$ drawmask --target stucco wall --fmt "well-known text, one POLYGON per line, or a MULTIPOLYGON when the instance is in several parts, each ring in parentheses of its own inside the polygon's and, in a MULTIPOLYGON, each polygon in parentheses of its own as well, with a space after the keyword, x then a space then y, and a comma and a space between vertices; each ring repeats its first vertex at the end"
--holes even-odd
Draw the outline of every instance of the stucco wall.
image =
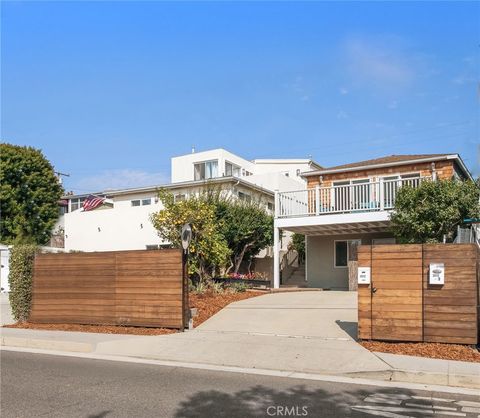
POLYGON ((379 233, 375 234, 366 234, 323 236, 307 236, 306 255, 306 269, 308 285, 310 287, 338 290, 348 290, 348 267, 335 268, 334 264, 334 240, 340 240, 361 239, 362 244, 371 244, 373 238, 384 238, 391 237, 393 234, 385 233, 379 233))
POLYGON ((218 176, 220 177, 224 176, 225 166, 225 161, 235 164, 250 172, 254 172, 254 164, 223 149, 217 149, 201 152, 197 152, 176 157, 171 158, 171 182, 174 183, 194 180, 194 164, 198 162, 202 162, 214 160, 218 160, 218 176))

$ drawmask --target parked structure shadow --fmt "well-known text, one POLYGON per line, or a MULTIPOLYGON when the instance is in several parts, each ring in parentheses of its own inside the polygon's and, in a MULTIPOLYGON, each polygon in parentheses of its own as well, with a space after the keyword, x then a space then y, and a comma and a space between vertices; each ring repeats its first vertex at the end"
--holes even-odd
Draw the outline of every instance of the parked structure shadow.
MULTIPOLYGON (((341 418, 348 417, 357 418, 368 416, 363 412, 352 410, 351 406, 362 404, 365 397, 371 394, 371 390, 360 389, 355 391, 343 391, 332 393, 322 389, 308 389, 303 385, 299 385, 283 390, 276 390, 259 385, 233 393, 217 390, 201 391, 194 394, 181 403, 174 416, 176 418, 198 418, 202 417, 209 418, 221 417, 236 418, 252 418, 277 416, 341 418)), ((399 393, 399 390, 379 389, 374 392, 388 394, 399 393)), ((406 395, 412 395, 408 390, 400 390, 406 395)))
POLYGON ((358 323, 356 322, 352 322, 339 320, 335 320, 336 324, 353 339, 356 340, 358 339, 358 323))

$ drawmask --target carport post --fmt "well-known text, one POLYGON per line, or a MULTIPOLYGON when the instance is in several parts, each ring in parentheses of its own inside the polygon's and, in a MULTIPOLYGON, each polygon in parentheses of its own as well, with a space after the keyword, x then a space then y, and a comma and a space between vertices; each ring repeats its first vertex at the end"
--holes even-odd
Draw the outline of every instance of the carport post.
POLYGON ((273 259, 274 265, 273 274, 274 272, 273 283, 273 287, 275 288, 279 288, 280 286, 280 242, 279 244, 280 238, 280 231, 278 227, 274 226, 274 244, 273 249, 274 255, 273 259))

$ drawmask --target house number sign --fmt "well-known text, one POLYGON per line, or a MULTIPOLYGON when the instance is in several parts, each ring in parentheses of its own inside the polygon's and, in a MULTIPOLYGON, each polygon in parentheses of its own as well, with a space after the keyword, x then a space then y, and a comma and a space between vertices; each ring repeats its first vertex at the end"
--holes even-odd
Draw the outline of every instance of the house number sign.
POLYGON ((445 280, 445 268, 444 263, 431 263, 429 267, 429 284, 434 284, 443 285, 445 280))
POLYGON ((371 280, 370 278, 371 274, 371 268, 369 267, 358 267, 357 280, 358 278, 358 284, 370 284, 371 280))

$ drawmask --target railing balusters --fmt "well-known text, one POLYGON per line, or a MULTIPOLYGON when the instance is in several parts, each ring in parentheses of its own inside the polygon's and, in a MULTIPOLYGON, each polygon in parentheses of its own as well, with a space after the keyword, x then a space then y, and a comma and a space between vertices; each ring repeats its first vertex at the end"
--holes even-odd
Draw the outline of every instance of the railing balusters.
POLYGON ((376 182, 354 184, 348 185, 325 187, 318 186, 312 188, 287 192, 279 192, 275 203, 280 207, 276 208, 276 217, 307 216, 340 213, 381 210, 389 210, 393 208, 395 203, 397 192, 400 187, 406 186, 415 188, 420 186, 422 182, 431 178, 427 177, 386 180, 381 179, 376 182))

